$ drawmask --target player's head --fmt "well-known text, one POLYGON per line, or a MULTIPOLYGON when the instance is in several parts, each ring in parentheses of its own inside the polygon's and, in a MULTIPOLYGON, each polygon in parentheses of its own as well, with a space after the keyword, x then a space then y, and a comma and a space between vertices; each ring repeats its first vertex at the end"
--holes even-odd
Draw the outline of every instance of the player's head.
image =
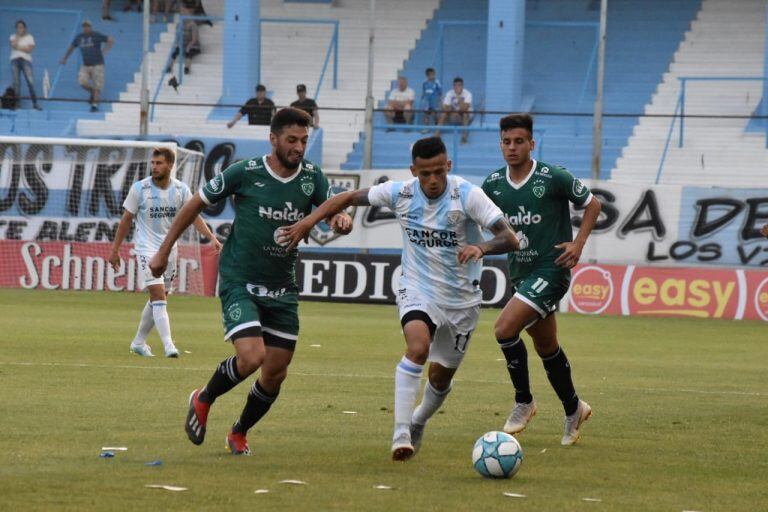
POLYGON ((430 67, 425 70, 425 74, 428 80, 434 80, 436 75, 436 73, 434 69, 430 67))
POLYGON ((453 88, 456 94, 460 94, 463 90, 464 82, 463 83, 463 78, 459 77, 455 77, 453 81, 453 88))
POLYGON ((298 84, 297 87, 297 94, 299 98, 303 100, 306 96, 307 91, 306 86, 305 84, 298 84))
POLYGON ((529 161, 531 153, 535 146, 535 142, 533 138, 533 120, 529 114, 523 113, 511 114, 502 118, 499 123, 500 131, 500 147, 504 158, 508 165, 513 166, 520 165, 529 161))
POLYGON ((175 161, 175 156, 173 151, 164 147, 158 147, 153 150, 151 161, 151 169, 153 180, 158 181, 163 181, 169 177, 175 161))
POLYGON ((412 160, 411 171, 413 176, 418 178, 421 189, 428 198, 435 199, 443 194, 447 186, 447 176, 451 168, 451 162, 447 157, 447 151, 441 137, 429 137, 420 139, 413 144, 412 151, 412 160))
POLYGON ((262 100, 266 97, 266 87, 262 84, 258 84, 255 89, 257 99, 262 100))
POLYGON ((272 153, 286 169, 296 170, 303 159, 307 144, 309 129, 313 119, 303 110, 288 107, 280 110, 273 116, 270 127, 270 139, 273 149, 272 153))

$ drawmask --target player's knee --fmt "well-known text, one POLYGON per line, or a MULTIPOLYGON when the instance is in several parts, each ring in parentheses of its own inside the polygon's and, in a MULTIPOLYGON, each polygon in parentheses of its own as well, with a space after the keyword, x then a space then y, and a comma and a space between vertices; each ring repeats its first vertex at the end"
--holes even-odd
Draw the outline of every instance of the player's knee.
POLYGON ((494 328, 494 333, 497 340, 503 340, 515 337, 519 335, 520 331, 514 324, 497 319, 494 328))
POLYGON ((558 347, 558 343, 555 338, 545 337, 533 337, 533 341, 534 347, 537 353, 541 357, 546 357, 552 355, 556 351, 558 347))
POLYGON ((263 369, 260 380, 264 387, 269 390, 274 390, 279 389, 282 383, 287 377, 287 368, 281 368, 276 370, 271 370, 263 369))
POLYGON ((430 385, 438 392, 443 392, 449 389, 451 385, 452 380, 452 376, 430 375, 429 380, 430 385))
POLYGON ((250 375, 263 365, 265 357, 265 350, 263 346, 254 346, 246 350, 242 350, 238 352, 238 366, 240 370, 244 370, 246 374, 250 375))
POLYGON ((406 357, 411 361, 422 366, 426 362, 429 352, 429 340, 418 340, 420 341, 409 342, 406 353, 406 357))

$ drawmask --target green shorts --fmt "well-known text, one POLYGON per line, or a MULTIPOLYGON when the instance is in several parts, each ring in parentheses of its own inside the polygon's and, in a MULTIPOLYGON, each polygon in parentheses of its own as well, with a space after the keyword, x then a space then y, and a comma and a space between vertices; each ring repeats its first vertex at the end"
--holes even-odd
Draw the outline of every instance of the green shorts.
POLYGON ((511 283, 513 296, 524 302, 537 311, 541 318, 545 318, 557 310, 559 302, 565 295, 569 287, 571 276, 569 271, 559 268, 544 267, 535 270, 527 276, 511 283))
POLYGON ((263 337, 265 345, 294 350, 299 332, 298 303, 298 292, 292 289, 270 289, 264 286, 239 283, 228 283, 221 281, 219 291, 222 308, 222 317, 226 340, 234 341, 242 337, 263 337))

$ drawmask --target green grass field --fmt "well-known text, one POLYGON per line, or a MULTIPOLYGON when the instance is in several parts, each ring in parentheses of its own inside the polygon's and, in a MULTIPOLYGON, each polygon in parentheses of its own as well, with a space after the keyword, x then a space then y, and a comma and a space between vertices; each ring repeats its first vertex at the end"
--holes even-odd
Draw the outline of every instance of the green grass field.
MULTIPOLYGON (((218 362, 231 354, 231 347, 223 342, 218 301, 212 298, 172 297, 168 305, 177 347, 190 352, 177 360, 131 356, 128 350, 145 297, 137 294, 0 291, 0 510, 367 510, 526 510, 665 511, 766 510, 768 499, 768 409, 766 328, 763 323, 560 315, 560 337, 572 363, 577 390, 595 409, 576 447, 561 448, 562 410, 537 358, 529 347, 533 390, 539 403, 539 414, 520 438, 526 456, 520 473, 509 481, 484 480, 471 467, 472 443, 486 431, 500 429, 514 398, 493 334, 494 310, 485 310, 446 407, 428 425, 423 450, 406 465, 390 462, 394 368, 405 348, 394 307, 307 303, 301 305, 302 337, 278 402, 249 436, 253 457, 231 457, 223 450, 226 431, 239 414, 251 381, 219 399, 211 412, 206 443, 198 448, 187 441, 183 428, 189 392, 205 383, 218 362), (100 459, 101 446, 128 446, 113 459, 100 459), (167 484, 188 487, 186 493, 147 489, 145 484, 167 484), (305 486, 278 484, 283 479, 303 479, 305 486), (504 497, 503 491, 524 494, 526 498, 504 497), (145 462, 162 459, 161 467, 146 467, 145 462), (374 490, 375 485, 390 485, 394 490, 374 490), (255 489, 270 489, 268 494, 254 494, 255 489)), ((155 333, 149 340, 157 354, 163 352, 155 333)))

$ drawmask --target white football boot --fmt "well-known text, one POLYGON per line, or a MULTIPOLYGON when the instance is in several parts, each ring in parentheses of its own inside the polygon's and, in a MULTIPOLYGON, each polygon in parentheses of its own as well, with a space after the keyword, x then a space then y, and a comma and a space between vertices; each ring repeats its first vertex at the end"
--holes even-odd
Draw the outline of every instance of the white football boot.
POLYGON ((537 411, 537 406, 535 400, 533 400, 529 403, 516 403, 507 419, 503 428, 503 432, 513 435, 522 432, 527 426, 527 425, 535 415, 537 411))
POLYGON ((578 440, 580 436, 580 426, 592 416, 592 409, 590 405, 582 400, 580 400, 576 411, 572 414, 565 417, 564 434, 560 444, 566 446, 575 444, 578 440))

